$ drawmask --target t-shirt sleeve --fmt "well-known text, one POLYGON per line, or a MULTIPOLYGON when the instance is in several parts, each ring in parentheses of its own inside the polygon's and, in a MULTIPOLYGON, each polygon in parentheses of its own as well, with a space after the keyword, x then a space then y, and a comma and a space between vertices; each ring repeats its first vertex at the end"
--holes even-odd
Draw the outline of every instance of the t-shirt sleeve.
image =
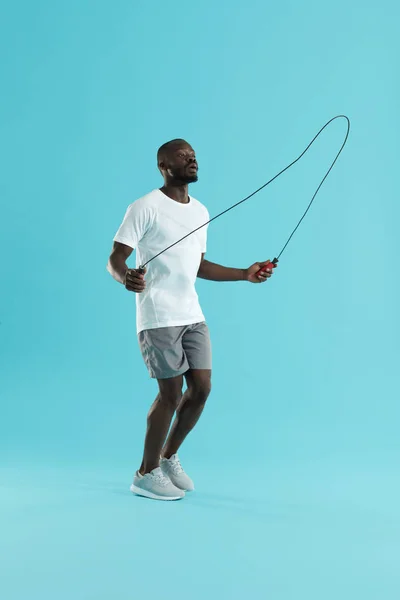
POLYGON ((114 238, 114 241, 124 244, 132 248, 136 248, 150 227, 151 225, 151 210, 141 202, 136 201, 129 206, 126 212, 123 220, 114 238))

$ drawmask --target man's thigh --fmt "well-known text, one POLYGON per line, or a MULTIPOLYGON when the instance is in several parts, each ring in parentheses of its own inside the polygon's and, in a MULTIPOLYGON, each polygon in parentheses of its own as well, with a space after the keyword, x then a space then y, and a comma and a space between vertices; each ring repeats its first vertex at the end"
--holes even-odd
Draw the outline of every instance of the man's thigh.
POLYGON ((184 374, 189 368, 189 364, 183 346, 183 339, 186 327, 165 327, 141 331, 138 335, 139 346, 145 363, 151 377, 159 380, 177 377, 184 374))
POLYGON ((183 348, 190 370, 200 370, 211 371, 212 367, 212 350, 209 330, 206 322, 199 323, 189 326, 184 333, 182 339, 183 348))

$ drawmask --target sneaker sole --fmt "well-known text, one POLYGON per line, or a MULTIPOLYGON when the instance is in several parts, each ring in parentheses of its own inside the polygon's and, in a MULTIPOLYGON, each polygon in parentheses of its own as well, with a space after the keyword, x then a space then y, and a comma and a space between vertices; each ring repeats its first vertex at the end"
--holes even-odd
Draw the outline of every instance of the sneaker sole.
POLYGON ((175 501, 180 500, 184 498, 184 494, 183 496, 160 496, 148 491, 138 487, 132 484, 130 487, 130 491, 135 494, 141 496, 151 499, 155 500, 168 501, 175 501))
POLYGON ((190 489, 184 488, 179 486, 175 483, 174 482, 175 487, 176 487, 181 490, 185 492, 186 493, 191 493, 195 491, 195 488, 194 487, 190 489))

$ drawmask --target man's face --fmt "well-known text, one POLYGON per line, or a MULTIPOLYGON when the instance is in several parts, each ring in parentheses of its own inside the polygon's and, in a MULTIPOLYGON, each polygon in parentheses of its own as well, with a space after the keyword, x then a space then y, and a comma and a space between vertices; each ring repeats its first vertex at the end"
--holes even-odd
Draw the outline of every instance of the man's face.
POLYGON ((166 171, 171 181, 175 183, 189 184, 198 181, 198 166, 194 150, 189 144, 180 143, 170 148, 163 162, 162 170, 166 171))

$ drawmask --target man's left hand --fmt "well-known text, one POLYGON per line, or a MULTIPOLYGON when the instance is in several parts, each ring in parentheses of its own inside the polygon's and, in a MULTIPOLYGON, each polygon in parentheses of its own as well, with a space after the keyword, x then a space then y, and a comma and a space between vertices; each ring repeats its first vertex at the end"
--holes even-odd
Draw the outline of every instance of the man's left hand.
POLYGON ((255 263, 248 268, 245 272, 245 279, 252 283, 262 283, 268 280, 272 276, 273 272, 272 268, 262 272, 258 274, 259 270, 272 261, 268 260, 267 261, 255 263))

